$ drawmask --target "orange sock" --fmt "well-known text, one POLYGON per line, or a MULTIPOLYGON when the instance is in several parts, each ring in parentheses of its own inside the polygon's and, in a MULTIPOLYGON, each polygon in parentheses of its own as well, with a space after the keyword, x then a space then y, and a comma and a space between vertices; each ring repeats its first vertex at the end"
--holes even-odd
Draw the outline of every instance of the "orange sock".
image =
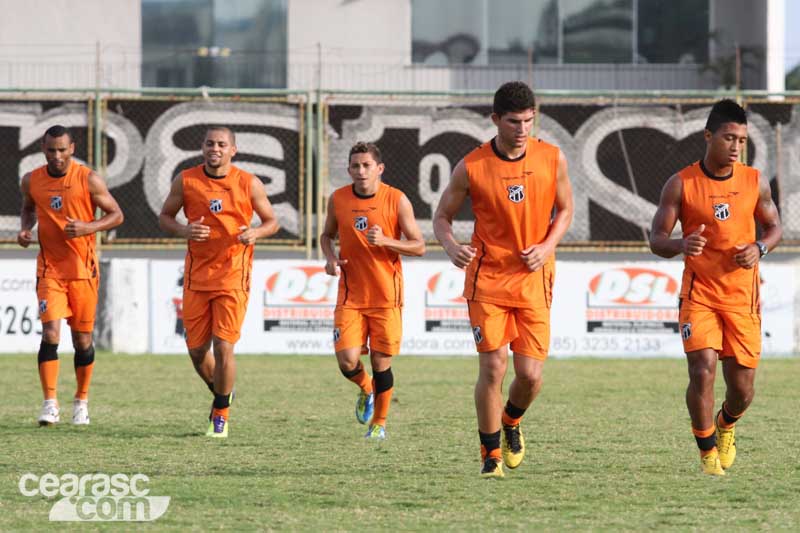
POLYGON ((229 417, 229 407, 218 409, 213 407, 212 412, 212 419, 216 417, 221 416, 227 421, 229 417))
POLYGON ((77 384, 77 388, 75 398, 81 400, 87 400, 89 387, 93 371, 94 363, 83 366, 75 366, 75 372, 77 384))
POLYGON ((38 364, 41 385, 45 400, 56 399, 57 397, 57 385, 60 363, 58 359, 44 361, 38 364))
POLYGON ((487 456, 493 457, 497 459, 501 459, 501 452, 500 448, 494 448, 487 453, 485 445, 481 445, 481 456, 482 460, 485 460, 487 456))
POLYGON ((371 424, 385 426, 386 422, 386 418, 388 414, 393 393, 393 376, 391 367, 384 371, 378 372, 374 372, 374 377, 373 386, 375 390, 375 403, 374 412, 371 424))
POLYGON ((374 412, 371 424, 375 424, 385 426, 386 424, 386 418, 388 414, 392 396, 393 394, 393 388, 391 388, 378 394, 376 394, 374 412))
POLYGON ((362 363, 359 361, 357 366, 352 372, 343 372, 346 378, 357 385, 365 394, 369 394, 373 392, 373 388, 372 379, 366 371, 362 363))

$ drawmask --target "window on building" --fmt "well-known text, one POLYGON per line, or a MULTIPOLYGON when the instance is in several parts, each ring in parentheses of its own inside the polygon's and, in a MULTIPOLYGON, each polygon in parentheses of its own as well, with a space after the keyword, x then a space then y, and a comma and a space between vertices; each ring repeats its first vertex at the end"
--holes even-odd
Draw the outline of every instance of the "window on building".
POLYGON ((709 5, 707 1, 687 0, 673 0, 666 2, 659 0, 638 0, 638 22, 637 35, 638 51, 637 62, 656 63, 704 63, 708 62, 709 38, 709 5))
POLYGON ((412 0, 412 54, 414 62, 434 65, 465 64, 485 65, 492 64, 527 63, 530 56, 534 62, 553 62, 557 60, 558 42, 558 23, 557 0, 538 1, 520 0, 438 0, 412 0))
POLYGON ((477 65, 533 63, 656 63, 704 62, 708 56, 709 0, 527 0, 412 0, 412 56, 415 63, 438 65, 470 64, 477 65))
POLYGON ((240 0, 233 2, 218 0, 142 0, 142 42, 143 54, 142 79, 145 86, 195 87, 200 85, 237 88, 246 87, 265 88, 286 86, 287 12, 287 0, 240 0))
POLYGON ((559 4, 563 39, 563 63, 631 63, 633 58, 633 0, 561 0, 559 4))

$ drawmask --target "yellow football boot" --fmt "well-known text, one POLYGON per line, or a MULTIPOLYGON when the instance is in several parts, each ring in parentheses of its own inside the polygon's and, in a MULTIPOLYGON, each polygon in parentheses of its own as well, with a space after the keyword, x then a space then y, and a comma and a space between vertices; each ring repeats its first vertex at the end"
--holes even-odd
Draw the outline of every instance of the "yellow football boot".
POLYGON ((704 474, 720 476, 726 475, 720 463, 720 455, 717 450, 713 450, 712 452, 705 455, 706 456, 701 456, 701 466, 704 474))
POLYGON ((487 456, 484 461, 479 475, 483 478, 504 478, 503 465, 503 461, 499 458, 487 456))
POLYGON ((501 433, 502 440, 501 447, 503 460, 506 466, 511 469, 517 468, 523 460, 525 453, 525 444, 523 436, 521 432, 519 424, 513 426, 509 426, 504 424, 501 433))
POLYGON ((717 426, 717 445, 719 453, 719 460, 722 468, 727 469, 731 467, 734 462, 736 456, 735 435, 735 426, 725 429, 717 426))

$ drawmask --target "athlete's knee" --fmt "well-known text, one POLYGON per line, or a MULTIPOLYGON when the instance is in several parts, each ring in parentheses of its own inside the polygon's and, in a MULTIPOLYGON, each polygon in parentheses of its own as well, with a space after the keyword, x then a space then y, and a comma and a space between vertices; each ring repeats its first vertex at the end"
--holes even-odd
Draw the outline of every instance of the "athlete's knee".
POLYGON ((60 332, 59 328, 49 324, 43 325, 42 336, 42 341, 48 344, 53 344, 58 345, 60 341, 60 332))
POLYGON ((341 359, 337 361, 340 372, 347 378, 349 379, 359 374, 363 370, 363 366, 359 360, 352 361, 350 360, 341 359))
POLYGON ((480 377, 485 380, 491 382, 502 382, 506 372, 506 361, 498 357, 484 360, 481 361, 480 368, 480 377))
POLYGON ((210 347, 208 343, 197 347, 188 349, 190 357, 195 364, 199 364, 204 360, 207 353, 210 347))
POLYGON ((520 384, 527 388, 531 390, 536 390, 540 389, 543 383, 543 378, 541 372, 531 371, 525 371, 523 372, 519 372, 516 374, 516 378, 520 384))
POLYGON ((376 372, 388 369, 391 365, 392 356, 388 354, 373 350, 370 353, 370 361, 373 372, 376 372))
POLYGON ((92 333, 87 333, 79 332, 73 334, 73 345, 76 351, 85 351, 89 350, 92 346, 92 333))
POLYGON ((94 363, 95 357, 95 353, 94 346, 90 344, 88 348, 80 348, 76 347, 74 358, 74 365, 77 369, 77 367, 88 366, 94 363))
POLYGON ((715 378, 715 367, 700 362, 696 362, 689 365, 688 371, 690 382, 696 385, 705 386, 712 386, 715 378))
POLYGON ((739 415, 743 413, 749 406, 753 400, 755 395, 755 388, 751 385, 749 386, 732 388, 726 396, 726 406, 730 414, 739 415))
POLYGON ((223 338, 217 335, 212 335, 211 342, 213 351, 215 356, 223 356, 225 357, 233 355, 235 343, 234 337, 223 338))

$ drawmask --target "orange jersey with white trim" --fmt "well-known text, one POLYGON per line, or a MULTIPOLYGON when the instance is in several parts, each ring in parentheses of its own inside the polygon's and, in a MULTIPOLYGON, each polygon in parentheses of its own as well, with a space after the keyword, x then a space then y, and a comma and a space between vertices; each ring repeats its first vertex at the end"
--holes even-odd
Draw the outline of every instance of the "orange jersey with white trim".
POLYGON ((249 291, 253 257, 253 246, 246 246, 237 239, 243 231, 241 227, 249 228, 253 217, 254 210, 251 199, 251 187, 253 175, 233 166, 226 176, 219 178, 206 175, 203 164, 180 172, 183 188, 183 208, 188 221, 194 222, 203 217, 203 225, 210 226, 209 240, 201 242, 190 240, 185 260, 184 287, 197 291, 205 291, 239 289, 249 291))
POLYGON ((38 222, 38 235, 40 250, 37 259, 37 277, 67 280, 93 278, 98 277, 95 235, 91 234, 79 237, 68 239, 64 229, 68 222, 66 217, 86 222, 93 221, 95 217, 95 206, 91 198, 88 181, 91 169, 72 160, 65 175, 60 177, 54 177, 49 174, 46 165, 36 169, 31 173, 29 191, 35 205, 38 222))
POLYGON ((737 252, 735 245, 753 243, 756 238, 756 226, 754 216, 759 196, 759 171, 738 162, 734 163, 732 175, 727 178, 716 178, 705 172, 700 161, 681 170, 678 174, 682 183, 682 200, 680 213, 683 235, 688 235, 695 231, 701 224, 705 224, 703 235, 708 240, 700 256, 686 256, 680 297, 722 310, 746 312, 757 312, 759 304, 759 279, 758 263, 753 269, 745 269, 737 265, 733 258, 737 252))
POLYGON ((471 244, 478 252, 466 271, 464 295, 466 299, 513 307, 549 307, 551 286, 555 257, 551 256, 540 271, 530 272, 520 257, 522 249, 544 241, 548 233, 555 203, 559 153, 558 148, 541 140, 530 138, 524 155, 512 161, 498 152, 493 140, 478 147, 464 158, 475 220, 471 244))
POLYGON ((368 244, 367 233, 373 225, 379 225, 384 235, 399 240, 401 235, 398 213, 399 202, 403 195, 401 191, 381 182, 376 193, 367 197, 357 195, 352 184, 338 189, 332 195, 334 214, 337 222, 339 239, 339 258, 348 260, 346 264, 340 265, 341 273, 338 290, 337 306, 353 308, 382 308, 401 307, 403 303, 403 289, 402 266, 399 254, 387 248, 368 244))

